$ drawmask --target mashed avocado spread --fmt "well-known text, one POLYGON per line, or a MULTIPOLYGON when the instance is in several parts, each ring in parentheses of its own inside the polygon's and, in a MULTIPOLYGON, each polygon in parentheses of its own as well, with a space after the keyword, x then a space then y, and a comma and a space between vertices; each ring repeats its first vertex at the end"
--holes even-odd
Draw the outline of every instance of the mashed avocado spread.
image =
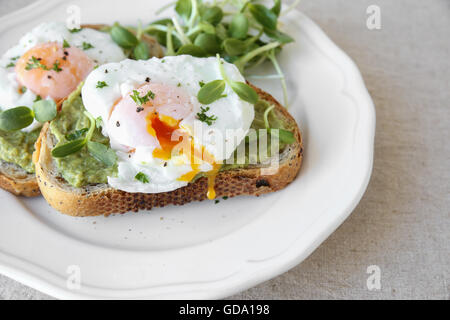
POLYGON ((39 136, 40 128, 31 132, 27 132, 19 131, 8 132, 0 130, 0 159, 6 162, 13 163, 19 166, 29 173, 34 173, 35 169, 32 160, 32 155, 34 151, 34 144, 39 136))
MULTIPOLYGON (((116 175, 117 171, 117 165, 112 167, 108 167, 101 162, 97 160, 88 152, 86 146, 80 151, 63 158, 54 158, 59 171, 64 179, 71 185, 75 187, 80 187, 91 184, 107 183, 107 177, 116 175)), ((58 142, 56 147, 69 141, 66 136, 84 128, 89 128, 90 124, 89 120, 84 114, 85 109, 82 100, 80 92, 81 86, 78 90, 72 93, 63 104, 61 112, 58 115, 50 124, 51 133, 55 136, 58 142)), ((109 139, 103 136, 100 130, 96 128, 92 140, 109 146, 109 139)))
MULTIPOLYGON (((81 151, 62 158, 55 158, 56 164, 63 178, 71 185, 75 187, 82 187, 91 184, 107 183, 107 176, 117 176, 117 165, 112 167, 108 167, 91 156, 85 147, 81 151)), ((84 114, 85 109, 82 102, 81 87, 71 95, 64 103, 61 111, 58 115, 50 124, 51 133, 55 136, 58 142, 57 146, 64 144, 68 141, 67 135, 82 129, 89 127, 89 120, 84 114)), ((255 106, 255 118, 251 127, 256 130, 265 128, 264 119, 264 112, 271 105, 265 101, 259 101, 255 106)), ((281 114, 277 110, 273 110, 268 117, 269 123, 271 128, 285 129, 288 130, 292 129, 292 124, 287 123, 281 114)), ((241 164, 224 164, 221 170, 227 170, 244 167, 249 163, 249 159, 256 158, 259 160, 258 155, 251 155, 246 147, 245 163, 241 164)), ((103 136, 100 130, 96 128, 92 141, 102 143, 109 146, 109 139, 103 136)), ((280 142, 280 152, 284 149, 286 145, 280 142)), ((270 139, 268 139, 268 147, 270 151, 270 139)), ((203 175, 200 173, 197 178, 203 175)))

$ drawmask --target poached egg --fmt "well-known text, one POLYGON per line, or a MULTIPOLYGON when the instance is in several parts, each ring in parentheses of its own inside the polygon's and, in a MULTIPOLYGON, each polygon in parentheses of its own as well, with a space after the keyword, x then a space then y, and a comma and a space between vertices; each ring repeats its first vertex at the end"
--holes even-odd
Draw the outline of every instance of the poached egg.
MULTIPOLYGON (((98 65, 110 62, 120 61, 126 58, 122 50, 111 38, 109 34, 92 29, 68 30, 64 22, 50 22, 41 24, 22 37, 17 45, 9 49, 0 59, 0 107, 2 111, 19 106, 25 106, 31 108, 34 102, 40 99, 53 99, 56 103, 67 96, 76 89, 79 83, 84 80, 91 71, 98 65)), ((40 123, 36 122, 22 130, 31 131, 39 127, 40 123)))
MULTIPOLYGON (((104 135, 110 138, 111 146, 118 156, 118 174, 114 177, 108 177, 108 183, 114 188, 129 192, 153 193, 168 192, 187 185, 200 173, 204 173, 209 179, 208 198, 215 198, 214 187, 214 179, 224 160, 228 159, 245 137, 254 118, 254 106, 244 101, 227 86, 221 98, 206 106, 202 105, 197 99, 197 95, 203 84, 222 78, 219 66, 216 58, 200 58, 184 55, 144 61, 125 60, 121 62, 102 65, 89 74, 82 89, 82 97, 85 108, 96 118, 101 117, 103 122, 102 130, 104 135), (201 120, 200 114, 207 116, 209 121, 201 120), (146 176, 144 181, 135 177, 146 176)), ((223 61, 223 66, 229 78, 233 81, 246 82, 235 65, 223 61)))

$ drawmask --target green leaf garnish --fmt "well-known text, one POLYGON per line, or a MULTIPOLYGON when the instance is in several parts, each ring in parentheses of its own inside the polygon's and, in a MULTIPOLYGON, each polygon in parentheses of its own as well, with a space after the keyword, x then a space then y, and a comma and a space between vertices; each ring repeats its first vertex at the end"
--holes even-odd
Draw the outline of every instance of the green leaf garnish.
POLYGON ((210 107, 205 107, 207 108, 201 107, 201 112, 197 113, 197 119, 201 121, 202 122, 207 123, 209 126, 213 124, 217 119, 217 117, 215 116, 209 116, 206 114, 210 109, 210 107))
POLYGON ((56 103, 52 100, 38 100, 40 101, 36 101, 33 105, 34 116, 37 121, 43 123, 53 120, 56 117, 57 113, 57 108, 56 103))
POLYGON ((186 19, 187 19, 191 16, 192 8, 191 0, 178 0, 175 7, 175 11, 182 17, 186 19))
POLYGON ((76 130, 74 133, 68 134, 64 137, 69 141, 73 141, 82 138, 85 133, 89 131, 89 128, 82 128, 84 129, 76 130))
POLYGON ((201 18, 205 21, 212 24, 212 25, 216 25, 222 21, 223 17, 223 13, 222 9, 217 6, 213 6, 206 9, 203 13, 201 18))
POLYGON ((213 81, 208 83, 203 86, 198 93, 197 97, 199 102, 202 104, 210 104, 217 100, 221 98, 224 91, 225 91, 226 83, 224 80, 215 80, 213 81))
POLYGON ((179 55, 189 55, 197 57, 204 57, 207 55, 206 51, 202 48, 196 45, 192 44, 187 44, 180 47, 176 54, 179 55))
POLYGON ((108 86, 108 84, 104 81, 98 81, 96 87, 97 88, 103 88, 108 86))
POLYGON ((62 158, 77 152, 81 150, 86 144, 87 142, 85 138, 81 139, 80 139, 69 142, 60 146, 56 147, 52 150, 52 156, 56 158, 62 158))
POLYGON ((150 57, 150 51, 148 45, 144 42, 142 41, 134 48, 133 52, 134 58, 137 60, 148 60, 150 57))
POLYGON ((54 148, 52 151, 52 156, 56 158, 62 158, 75 153, 79 151, 86 145, 90 154, 99 161, 103 162, 106 166, 111 166, 115 163, 117 159, 115 154, 113 150, 102 144, 95 142, 91 141, 94 131, 97 126, 98 121, 101 117, 94 119, 91 114, 86 111, 83 113, 89 118, 90 124, 89 129, 85 128, 78 130, 71 134, 66 135, 65 137, 69 142, 54 148), (87 135, 83 138, 81 137, 85 134, 87 135))
POLYGON ((138 45, 138 40, 136 36, 128 30, 120 25, 116 24, 111 28, 110 33, 111 37, 113 40, 115 42, 121 47, 126 49, 130 49, 138 45))
POLYGON ((22 129, 27 127, 33 123, 34 119, 34 114, 32 110, 23 106, 18 107, 6 110, 0 113, 0 130, 7 131, 14 131, 22 129))
POLYGON ((270 133, 278 137, 280 141, 286 144, 291 144, 296 142, 295 136, 294 136, 293 132, 283 129, 270 129, 270 133))
POLYGON ((216 30, 215 26, 214 26, 210 23, 206 21, 200 21, 197 26, 199 30, 199 31, 203 31, 205 33, 209 34, 216 35, 216 30))
POLYGON ((266 35, 271 38, 283 44, 294 42, 294 39, 285 33, 281 32, 282 31, 276 30, 264 29, 266 35))
POLYGON ((281 9, 281 0, 274 0, 274 5, 271 9, 271 11, 275 13, 278 17, 280 15, 281 9))
POLYGON ((295 142, 296 140, 294 134, 290 131, 283 129, 271 129, 268 117, 270 113, 275 107, 275 105, 271 105, 265 110, 263 118, 264 118, 264 122, 265 126, 269 133, 273 134, 273 135, 278 137, 279 141, 280 141, 287 144, 291 144, 295 142))
POLYGON ((223 81, 230 86, 233 91, 243 100, 248 102, 252 104, 255 104, 258 100, 259 99, 258 95, 254 89, 245 83, 243 82, 239 82, 233 81, 227 76, 222 60, 221 60, 219 55, 217 55, 217 59, 219 66, 220 72, 224 80, 223 81))
POLYGON ((223 46, 227 54, 231 56, 238 56, 244 53, 245 53, 248 48, 248 44, 246 42, 236 39, 232 38, 228 38, 230 39, 226 39, 223 43, 223 46))
POLYGON ((63 41, 63 48, 69 48, 70 46, 70 45, 65 38, 63 41))
POLYGON ((52 151, 52 156, 56 158, 62 158, 77 152, 81 150, 92 137, 94 132, 96 123, 94 118, 86 111, 83 113, 89 118, 90 122, 90 127, 85 137, 83 138, 77 139, 56 147, 52 151))
MULTIPOLYGON (((214 56, 218 54, 230 63, 234 63, 242 73, 247 69, 263 62, 269 58, 277 71, 281 75, 276 59, 269 57, 274 51, 277 55, 281 50, 283 45, 295 41, 290 36, 282 32, 278 27, 278 18, 281 14, 282 0, 273 0, 273 6, 266 5, 268 1, 249 0, 204 1, 196 0, 179 0, 172 4, 163 7, 160 12, 164 11, 175 4, 175 10, 178 15, 170 19, 160 19, 149 24, 142 32, 155 36, 161 44, 166 46, 168 55, 178 55, 185 54, 200 57, 214 56)), ((281 84, 283 91, 285 105, 288 105, 286 82, 284 78, 280 76, 281 84)), ((296 5, 292 5, 285 11, 288 11, 296 5)))
POLYGON ((141 172, 140 172, 135 176, 135 180, 139 181, 145 184, 149 183, 150 181, 147 175, 141 172))
POLYGON ((244 14, 240 13, 239 13, 232 17, 232 19, 229 28, 229 33, 232 38, 239 39, 245 39, 248 33, 249 29, 249 23, 248 19, 244 14))
POLYGON ((234 81, 230 83, 230 85, 233 91, 243 100, 252 104, 256 104, 258 102, 259 98, 259 97, 255 90, 251 87, 245 83, 241 82, 236 82, 234 81))
POLYGON ((115 152, 110 148, 109 148, 103 144, 97 142, 89 141, 87 143, 87 147, 90 154, 97 160, 109 167, 114 165, 115 164, 117 160, 117 156, 115 152))
POLYGON ((205 33, 201 33, 203 34, 198 35, 195 40, 194 45, 200 48, 201 48, 208 53, 213 54, 218 51, 220 50, 220 45, 218 41, 216 36, 211 34, 205 33))
POLYGON ((88 50, 92 48, 93 48, 95 47, 91 44, 87 42, 83 42, 82 45, 82 49, 84 50, 88 50))
POLYGON ((251 13, 258 23, 262 25, 263 27, 268 29, 271 30, 276 30, 277 28, 277 16, 275 13, 264 6, 260 4, 249 4, 248 6, 249 8, 251 13))
POLYGON ((155 94, 151 91, 150 91, 146 94, 144 96, 140 97, 140 93, 136 90, 133 90, 133 94, 129 96, 134 100, 134 101, 137 105, 141 106, 146 103, 151 99, 153 100, 155 98, 155 94))

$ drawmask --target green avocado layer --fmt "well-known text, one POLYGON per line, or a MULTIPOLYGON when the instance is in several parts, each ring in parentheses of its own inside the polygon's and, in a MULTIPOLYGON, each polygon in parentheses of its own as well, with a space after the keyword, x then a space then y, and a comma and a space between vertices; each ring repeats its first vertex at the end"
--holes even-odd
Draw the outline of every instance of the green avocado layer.
POLYGON ((0 159, 6 162, 13 163, 19 166, 29 173, 34 173, 35 169, 32 160, 32 155, 34 151, 34 144, 39 136, 40 128, 31 132, 27 132, 19 131, 8 132, 0 130, 0 159))
MULTIPOLYGON (((75 187, 82 187, 91 184, 107 183, 107 176, 117 176, 117 165, 113 167, 107 167, 102 163, 92 157, 85 146, 81 151, 63 158, 55 158, 56 164, 63 178, 71 185, 75 187)), ((55 136, 58 142, 57 146, 67 142, 66 135, 71 134, 78 130, 89 127, 89 120, 84 114, 85 109, 83 105, 80 93, 81 88, 71 94, 69 98, 64 103, 61 111, 55 119, 50 124, 51 133, 55 136)), ((264 119, 264 112, 270 106, 268 102, 264 101, 260 101, 255 106, 255 119, 250 127, 256 130, 265 128, 264 119)), ((269 123, 271 128, 291 130, 293 124, 286 123, 282 115, 277 110, 273 110, 268 117, 269 123)), ((250 163, 250 159, 256 159, 257 164, 259 161, 258 151, 256 155, 251 153, 246 146, 245 161, 240 161, 242 164, 224 164, 220 170, 227 170, 245 167, 250 163)), ((103 136, 100 130, 96 129, 92 140, 109 146, 109 139, 103 136)), ((280 152, 284 149, 285 145, 280 143, 280 152)), ((268 150, 270 150, 270 139, 268 139, 268 150)), ((196 178, 201 177, 200 173, 196 178)))
MULTIPOLYGON (((271 142, 270 133, 267 131, 258 131, 262 129, 266 129, 264 119, 264 114, 267 108, 271 107, 270 103, 264 100, 260 100, 254 105, 255 117, 250 128, 255 130, 255 135, 248 135, 243 143, 245 143, 245 152, 244 159, 238 157, 238 151, 235 151, 234 155, 229 158, 234 158, 233 164, 229 164, 227 160, 220 170, 222 171, 247 167, 251 164, 261 164, 260 154, 264 155, 264 151, 260 151, 260 145, 259 140, 264 132, 266 136, 265 140, 266 142, 261 145, 266 146, 266 156, 270 158, 271 150, 271 142), (251 151, 249 146, 252 139, 257 139, 256 149, 251 151)), ((281 113, 278 110, 274 109, 268 115, 269 128, 274 129, 279 129, 292 130, 296 126, 287 122, 281 113)), ((279 154, 285 149, 286 145, 280 141, 279 144, 279 154)))
MULTIPOLYGON (((116 175, 117 171, 117 165, 112 167, 108 167, 90 155, 85 146, 81 151, 72 154, 63 158, 56 158, 54 159, 61 175, 69 184, 75 187, 80 187, 91 184, 107 183, 107 177, 116 175)), ((66 135, 73 133, 78 130, 90 127, 90 120, 84 114, 85 110, 80 93, 81 87, 71 95, 63 104, 61 112, 58 115, 50 124, 51 133, 55 136, 58 142, 56 146, 64 144, 68 142, 66 135)), ((103 136, 100 130, 96 128, 92 140, 93 141, 109 145, 109 139, 103 136)))

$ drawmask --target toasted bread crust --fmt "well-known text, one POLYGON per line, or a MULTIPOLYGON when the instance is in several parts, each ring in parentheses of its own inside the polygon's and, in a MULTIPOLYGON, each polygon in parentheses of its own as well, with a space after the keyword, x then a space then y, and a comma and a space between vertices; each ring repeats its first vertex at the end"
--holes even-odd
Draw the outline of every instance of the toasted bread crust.
MULTIPOLYGON (((39 187, 34 174, 27 174, 25 175, 21 173, 19 174, 0 169, 0 188, 8 191, 18 196, 34 197, 40 195, 39 187)), ((156 40, 152 37, 144 34, 142 38, 149 46, 150 54, 157 57, 162 57, 164 53, 161 47, 156 40)), ((107 26, 108 25, 94 24, 88 25, 82 25, 82 28, 89 28, 99 30, 107 26)))
MULTIPOLYGON (((68 215, 81 217, 85 216, 108 215, 115 213, 124 213, 130 211, 149 210, 155 207, 163 207, 169 205, 181 205, 194 201, 201 201, 207 199, 206 195, 208 186, 207 178, 201 178, 186 186, 170 192, 153 194, 131 193, 113 189, 105 185, 96 189, 86 188, 75 189, 67 187, 63 179, 56 177, 52 173, 52 159, 48 141, 48 124, 42 131, 36 147, 35 157, 36 163, 36 173, 41 192, 50 205, 57 210, 68 215)), ((276 105, 276 107, 295 127, 294 131, 296 142, 290 146, 286 157, 281 160, 277 174, 261 176, 261 168, 249 168, 224 171, 219 173, 216 178, 215 190, 217 197, 232 197, 240 195, 252 195, 257 196, 282 189, 295 179, 300 169, 303 151, 301 135, 295 121, 287 111, 270 95, 256 88, 260 97, 276 105)))
POLYGON ((1 188, 15 195, 19 196, 34 197, 40 195, 39 187, 35 178, 34 174, 18 175, 11 175, 4 171, 5 170, 0 170, 0 188, 1 188))

